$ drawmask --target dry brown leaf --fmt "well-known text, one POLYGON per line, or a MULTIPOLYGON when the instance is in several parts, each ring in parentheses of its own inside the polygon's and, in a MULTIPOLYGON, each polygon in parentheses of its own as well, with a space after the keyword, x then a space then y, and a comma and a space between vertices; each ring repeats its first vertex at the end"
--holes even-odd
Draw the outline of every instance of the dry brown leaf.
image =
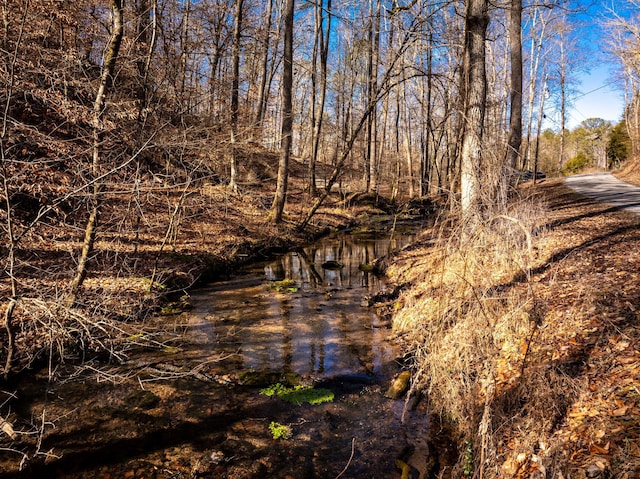
POLYGON ((610 442, 606 442, 608 443, 604 446, 592 445, 590 448, 590 454, 595 455, 605 455, 609 454, 610 442))
POLYGON ((611 415, 615 417, 620 417, 626 415, 628 408, 627 406, 622 406, 624 407, 621 407, 612 411, 611 415))

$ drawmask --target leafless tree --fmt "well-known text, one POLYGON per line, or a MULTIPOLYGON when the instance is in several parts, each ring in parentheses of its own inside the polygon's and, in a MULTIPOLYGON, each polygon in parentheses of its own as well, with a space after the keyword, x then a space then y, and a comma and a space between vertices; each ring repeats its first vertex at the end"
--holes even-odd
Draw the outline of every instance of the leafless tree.
POLYGON ((104 59, 100 81, 93 106, 93 124, 92 137, 93 141, 91 170, 92 176, 92 189, 90 214, 85 229, 83 247, 78 262, 77 273, 70 285, 69 303, 73 304, 81 287, 87 275, 89 258, 93 251, 99 219, 101 196, 103 190, 102 179, 103 170, 102 157, 102 143, 104 132, 103 120, 105 112, 105 102, 109 88, 113 85, 115 68, 124 32, 123 0, 112 0, 111 4, 112 18, 112 36, 104 59))
POLYGON ((230 166, 230 175, 229 188, 236 194, 238 190, 237 179, 237 148, 236 143, 238 139, 239 90, 240 74, 240 48, 243 13, 243 6, 244 0, 236 0, 233 42, 232 53, 232 70, 231 105, 231 150, 230 155, 231 159, 230 166))
POLYGON ((640 30, 637 13, 640 3, 636 0, 627 0, 623 5, 629 8, 631 13, 626 17, 612 10, 611 17, 608 23, 608 28, 611 33, 609 46, 610 50, 616 57, 620 66, 620 73, 625 85, 625 110, 624 115, 632 146, 632 156, 637 157, 640 153, 640 30))
POLYGON ((522 97, 523 75, 522 46, 522 0, 511 0, 509 22, 509 43, 511 64, 510 87, 511 91, 510 98, 510 130, 507 149, 507 162, 512 168, 516 168, 519 163, 520 149, 522 138, 522 97))
POLYGON ((463 220, 468 221, 477 214, 480 204, 480 198, 482 166, 482 158, 487 87, 486 82, 485 45, 487 28, 489 24, 488 5, 487 0, 469 0, 466 5, 465 26, 464 87, 464 130, 461 155, 461 204, 463 220))
POLYGON ((276 190, 269 216, 270 221, 277 223, 282 221, 288 187, 289 163, 293 139, 293 108, 292 104, 293 88, 293 21, 295 4, 293 0, 286 0, 284 14, 284 53, 282 87, 282 114, 281 147, 276 190))

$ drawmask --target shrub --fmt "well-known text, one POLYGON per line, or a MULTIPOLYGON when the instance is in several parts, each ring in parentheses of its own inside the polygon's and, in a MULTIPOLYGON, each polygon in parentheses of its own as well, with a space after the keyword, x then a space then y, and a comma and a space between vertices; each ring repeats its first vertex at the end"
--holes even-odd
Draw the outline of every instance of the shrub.
POLYGON ((563 175, 568 175, 577 173, 592 165, 592 159, 587 156, 584 152, 580 152, 565 164, 562 170, 563 175))

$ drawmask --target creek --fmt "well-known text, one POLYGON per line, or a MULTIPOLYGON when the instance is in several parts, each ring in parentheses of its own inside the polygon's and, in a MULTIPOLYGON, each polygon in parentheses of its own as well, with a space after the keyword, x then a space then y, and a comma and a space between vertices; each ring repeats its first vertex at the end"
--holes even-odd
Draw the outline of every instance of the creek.
POLYGON ((371 271, 372 261, 411 242, 412 235, 396 233, 393 238, 378 234, 342 234, 323 239, 311 245, 264 263, 257 263, 236 273, 230 280, 215 283, 192 294, 190 300, 193 307, 189 335, 192 342, 214 356, 227 357, 219 364, 228 372, 275 370, 304 376, 333 377, 340 375, 365 375, 374 378, 385 373, 384 367, 399 354, 385 338, 389 335, 388 323, 377 315, 375 309, 362 306, 365 296, 386 290, 386 282, 371 271))
MULTIPOLYGON (((428 413, 422 405, 405 410, 403 400, 385 398, 385 392, 395 376, 403 369, 402 352, 390 339, 390 322, 365 302, 367 297, 388 289, 386 282, 371 271, 372 261, 411 242, 417 225, 407 228, 365 233, 337 234, 288 254, 240 268, 229 279, 212 283, 189 293, 192 309, 176 318, 174 329, 184 338, 180 347, 141 353, 126 365, 53 385, 24 387, 21 393, 26 399, 21 414, 54 418, 58 429, 41 437, 40 451, 51 451, 25 471, 0 477, 137 478, 287 478, 291 479, 362 478, 393 478, 402 475, 395 462, 399 458, 411 465, 415 474, 426 478, 428 413), (334 399, 316 405, 264 393, 276 384, 326 391, 334 399)), ((9 471, 7 462, 0 461, 0 473, 9 471)))

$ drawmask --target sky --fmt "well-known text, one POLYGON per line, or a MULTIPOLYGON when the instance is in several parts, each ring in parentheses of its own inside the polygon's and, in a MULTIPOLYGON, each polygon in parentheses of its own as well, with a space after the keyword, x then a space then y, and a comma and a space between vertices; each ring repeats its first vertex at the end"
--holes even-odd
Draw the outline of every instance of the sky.
POLYGON ((616 123, 620 121, 623 113, 623 92, 614 77, 614 64, 603 63, 587 73, 582 74, 581 83, 567 119, 568 127, 572 129, 588 118, 601 118, 616 123))
POLYGON ((569 127, 574 128, 587 118, 601 118, 617 124, 622 118, 624 107, 624 95, 623 86, 620 81, 616 81, 616 70, 618 66, 614 64, 606 50, 608 41, 607 37, 607 29, 602 22, 613 14, 628 18, 635 9, 632 2, 628 2, 624 0, 607 0, 603 1, 589 0, 578 0, 586 9, 582 19, 581 36, 586 39, 592 50, 592 54, 587 56, 590 60, 586 73, 581 74, 581 85, 573 103, 573 107, 568 120, 569 127))
MULTIPOLYGON (((591 0, 578 0, 574 3, 580 5, 584 8, 583 13, 576 15, 577 36, 583 40, 583 47, 589 52, 581 51, 585 58, 584 71, 578 73, 578 82, 575 86, 575 92, 569 100, 570 105, 566 119, 568 128, 573 129, 583 121, 590 118, 601 118, 616 124, 622 119, 624 105, 624 94, 621 83, 616 80, 616 66, 605 51, 607 47, 606 30, 603 25, 602 21, 611 15, 612 7, 622 16, 629 15, 625 8, 628 2, 612 0, 599 1, 591 0)), ((554 128, 560 126, 559 113, 550 112, 549 127, 554 128)))

